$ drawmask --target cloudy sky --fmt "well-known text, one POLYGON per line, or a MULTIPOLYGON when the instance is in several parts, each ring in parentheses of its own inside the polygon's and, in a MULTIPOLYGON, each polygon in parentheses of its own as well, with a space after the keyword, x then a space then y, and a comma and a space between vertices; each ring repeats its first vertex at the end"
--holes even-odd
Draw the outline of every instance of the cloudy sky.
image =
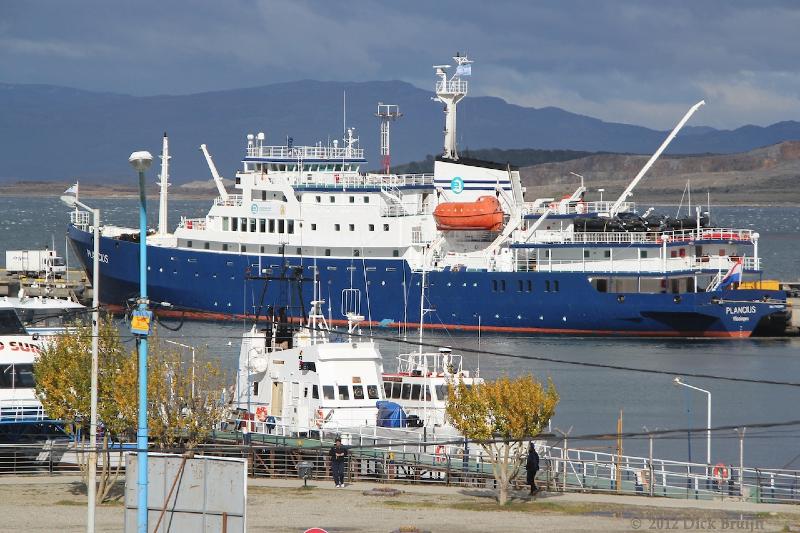
POLYGON ((448 61, 456 50, 467 51, 474 60, 472 92, 499 96, 511 102, 534 107, 556 106, 612 121, 638 124, 665 129, 672 126, 689 105, 704 97, 708 104, 695 123, 728 128, 748 123, 765 125, 782 120, 800 120, 800 1, 608 1, 406 0, 400 1, 358 0, 322 1, 218 0, 110 2, 106 0, 0 0, 0 82, 50 84, 139 95, 183 94, 303 79, 354 81, 400 79, 424 88, 432 87, 432 65, 448 61))

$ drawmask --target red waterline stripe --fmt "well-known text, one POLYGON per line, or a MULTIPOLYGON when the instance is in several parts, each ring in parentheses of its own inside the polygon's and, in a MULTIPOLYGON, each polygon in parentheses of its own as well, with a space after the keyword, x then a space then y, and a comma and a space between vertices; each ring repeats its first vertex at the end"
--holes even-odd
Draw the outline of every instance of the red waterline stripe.
MULTIPOLYGON (((753 331, 632 331, 610 330, 592 330, 565 328, 546 328, 528 327, 460 325, 440 324, 425 324, 424 329, 437 330, 468 331, 504 332, 511 333, 531 333, 588 336, 645 337, 677 337, 738 338, 749 338, 753 331)), ((198 320, 208 320, 231 321, 246 319, 253 319, 253 315, 229 314, 201 311, 183 311, 159 309, 155 311, 159 316, 174 318, 184 318, 198 320)), ((371 321, 363 321, 361 325, 389 329, 406 327, 414 329, 419 327, 419 323, 393 322, 387 325, 383 322, 371 321)), ((107 308, 115 314, 122 314, 125 309, 121 306, 108 304, 107 308)), ((349 321, 341 319, 327 320, 332 325, 347 325, 349 321)), ((267 316, 260 316, 259 321, 268 322, 267 316)), ((299 322, 298 318, 293 318, 289 321, 299 322)))

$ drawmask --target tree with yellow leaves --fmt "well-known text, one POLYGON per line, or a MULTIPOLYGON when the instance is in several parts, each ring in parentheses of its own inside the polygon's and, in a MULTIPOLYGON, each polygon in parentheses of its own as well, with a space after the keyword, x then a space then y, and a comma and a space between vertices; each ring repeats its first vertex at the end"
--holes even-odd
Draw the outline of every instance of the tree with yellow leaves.
POLYGON ((540 433, 554 414, 559 397, 552 380, 548 379, 547 387, 529 374, 515 379, 506 377, 468 387, 461 380, 449 388, 446 413, 451 423, 465 437, 480 445, 492 467, 493 473, 498 485, 498 503, 503 506, 508 500, 509 481, 515 478, 526 458, 526 450, 523 444, 540 433))
MULTIPOLYGON (((148 426, 152 442, 162 447, 192 447, 209 435, 222 412, 218 396, 224 384, 219 368, 211 363, 198 364, 194 372, 195 380, 194 395, 191 394, 191 370, 181 361, 179 352, 168 349, 156 339, 148 356, 148 426)), ((123 345, 119 330, 110 317, 104 317, 99 324, 98 355, 98 419, 103 432, 98 451, 100 462, 98 473, 98 502, 105 501, 118 478, 122 462, 122 450, 119 446, 116 468, 112 467, 111 446, 115 442, 130 442, 135 439, 138 413, 138 357, 135 347, 129 348, 123 345)), ((81 444, 87 444, 90 420, 91 354, 92 331, 88 324, 76 323, 45 346, 34 364, 34 376, 37 393, 48 417, 66 422, 67 429, 81 436, 81 444)), ((81 469, 86 476, 89 457, 88 453, 81 455, 81 469)))

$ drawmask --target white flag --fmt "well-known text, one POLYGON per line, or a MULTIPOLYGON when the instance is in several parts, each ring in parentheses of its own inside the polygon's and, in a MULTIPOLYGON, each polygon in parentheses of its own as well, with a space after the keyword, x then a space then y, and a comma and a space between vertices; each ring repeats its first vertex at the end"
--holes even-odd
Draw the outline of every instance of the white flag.
POLYGON ((459 76, 470 76, 471 74, 471 63, 464 63, 458 65, 455 74, 459 76))
POLYGON ((77 196, 78 188, 78 184, 76 183, 67 189, 63 194, 76 194, 77 196))

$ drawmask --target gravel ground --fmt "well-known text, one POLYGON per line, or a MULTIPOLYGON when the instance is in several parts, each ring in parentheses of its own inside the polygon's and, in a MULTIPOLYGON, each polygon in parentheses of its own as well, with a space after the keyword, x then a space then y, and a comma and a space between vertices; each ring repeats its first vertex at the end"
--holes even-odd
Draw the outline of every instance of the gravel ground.
MULTIPOLYGON (((329 482, 318 482, 312 489, 303 490, 295 480, 257 480, 250 483, 248 498, 248 532, 301 532, 310 527, 323 527, 331 533, 370 532, 388 532, 410 527, 433 533, 560 531, 631 531, 668 529, 687 531, 713 530, 800 531, 800 515, 795 507, 769 506, 769 513, 761 510, 764 506, 739 507, 709 502, 699 505, 681 500, 658 500, 658 506, 650 506, 645 498, 583 495, 541 495, 533 501, 521 492, 509 508, 499 509, 488 492, 447 487, 398 486, 402 493, 390 496, 364 495, 375 485, 360 484, 336 490, 329 482)), ((73 478, 2 478, 0 482, 0 531, 53 532, 85 531, 86 512, 84 487, 73 478)), ((123 506, 117 503, 99 507, 97 515, 97 531, 123 531, 123 506)))

